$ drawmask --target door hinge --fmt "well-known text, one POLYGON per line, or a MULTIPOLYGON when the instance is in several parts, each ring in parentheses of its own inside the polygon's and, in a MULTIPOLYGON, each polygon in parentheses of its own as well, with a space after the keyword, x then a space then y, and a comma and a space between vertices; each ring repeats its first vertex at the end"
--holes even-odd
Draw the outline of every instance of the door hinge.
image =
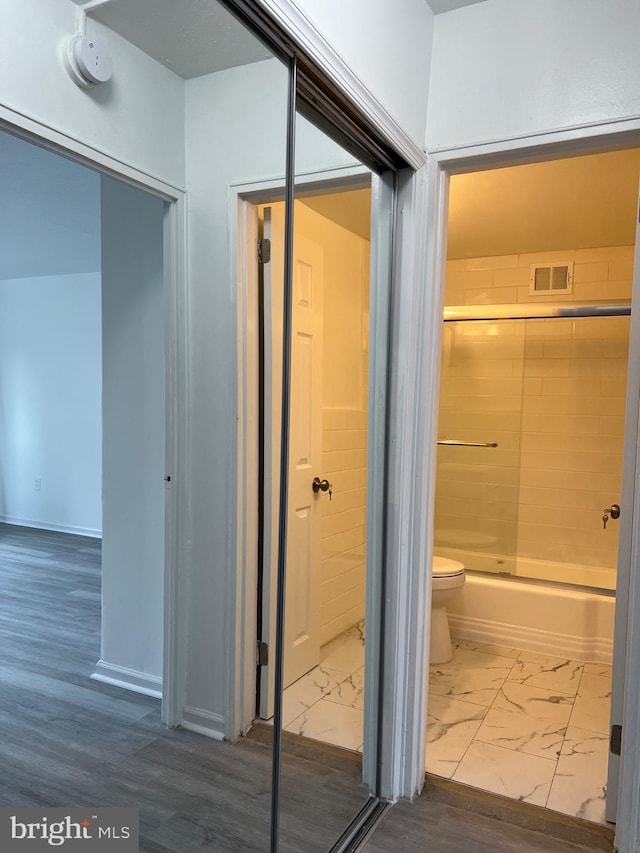
POLYGON ((615 755, 620 756, 621 752, 622 725, 615 724, 611 726, 610 745, 610 752, 615 755))
POLYGON ((269 262, 271 258, 271 242, 269 238, 263 238, 258 240, 258 260, 259 264, 265 264, 269 262))
POLYGON ((258 666, 267 666, 268 664, 269 649, 267 643, 260 641, 258 643, 258 666))

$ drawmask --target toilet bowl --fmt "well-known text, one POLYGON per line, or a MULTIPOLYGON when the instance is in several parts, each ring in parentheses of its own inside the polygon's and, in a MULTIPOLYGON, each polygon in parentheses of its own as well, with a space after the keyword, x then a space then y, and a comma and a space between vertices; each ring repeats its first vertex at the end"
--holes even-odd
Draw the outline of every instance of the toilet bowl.
POLYGON ((454 560, 434 555, 432 563, 432 605, 430 652, 430 663, 435 664, 447 663, 453 656, 446 607, 449 601, 464 584, 465 580, 465 569, 463 564, 454 560))

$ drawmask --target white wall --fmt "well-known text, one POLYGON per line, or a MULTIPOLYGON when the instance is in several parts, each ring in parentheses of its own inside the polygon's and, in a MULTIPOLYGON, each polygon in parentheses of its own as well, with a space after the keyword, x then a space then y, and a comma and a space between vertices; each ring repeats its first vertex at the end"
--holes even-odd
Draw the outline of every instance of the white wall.
POLYGON ((100 223, 99 176, 93 171, 0 130, 0 279, 62 275, 100 271, 100 223))
POLYGON ((101 532, 101 364, 100 201, 99 177, 94 171, 0 131, 0 451, 0 516, 12 522, 97 535, 101 532), (36 479, 41 481, 39 491, 34 488, 36 479))
MULTIPOLYGON (((427 106, 427 83, 429 75, 434 16, 426 0, 330 0, 293 0, 321 34, 344 60, 351 70, 421 148, 423 143, 427 106)), ((282 5, 276 0, 261 0, 267 8, 282 5)))
MULTIPOLYGON (((0 280, 0 519, 12 523, 63 530, 98 536, 102 525, 101 480, 101 330, 100 273, 92 273, 0 280), (40 490, 34 488, 36 479, 40 480, 40 490)), ((37 247, 36 232, 31 238, 37 247)))
POLYGON ((81 89, 72 82, 62 64, 61 50, 71 36, 77 33, 77 7, 68 0, 0 0, 0 107, 7 107, 45 124, 139 169, 176 185, 182 185, 184 174, 184 142, 183 81, 114 33, 93 22, 88 22, 88 32, 102 32, 114 59, 114 76, 111 82, 92 91, 81 89))
POLYGON ((435 17, 426 142, 429 149, 445 148, 601 122, 610 122, 640 115, 640 61, 637 46, 640 29, 640 5, 634 0, 490 0, 435 17))
POLYGON ((101 178, 102 251, 103 381, 103 496, 102 641, 100 674, 118 676, 118 667, 125 668, 127 680, 157 686, 162 673, 163 653, 164 509, 165 439, 164 359, 163 206, 160 200, 109 177, 101 178))

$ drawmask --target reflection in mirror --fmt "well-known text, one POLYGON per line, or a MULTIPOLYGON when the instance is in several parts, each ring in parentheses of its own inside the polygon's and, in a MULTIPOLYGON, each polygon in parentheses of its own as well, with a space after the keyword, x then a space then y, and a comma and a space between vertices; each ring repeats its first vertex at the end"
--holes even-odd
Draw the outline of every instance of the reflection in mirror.
MULTIPOLYGON (((3 656, 0 702, 6 724, 1 751, 3 805, 124 806, 140 809, 141 849, 177 853, 192 849, 268 851, 269 847, 272 727, 253 725, 257 700, 254 645, 244 674, 240 654, 229 653, 244 626, 257 624, 256 578, 246 584, 253 613, 245 618, 228 605, 236 574, 234 523, 237 362, 236 265, 229 252, 238 206, 232 187, 240 181, 255 187, 285 176, 288 68, 214 0, 159 4, 156 0, 123 0, 94 7, 87 22, 118 57, 112 82, 94 97, 97 110, 130 96, 132 85, 144 86, 149 103, 166 102, 166 123, 184 122, 184 149, 164 153, 186 179, 188 198, 188 308, 189 461, 173 472, 172 488, 165 487, 165 447, 176 437, 166 434, 165 366, 172 354, 164 343, 171 301, 163 289, 163 200, 36 148, 8 137, 16 161, 9 164, 3 144, 0 198, 11 216, 2 216, 1 324, 12 311, 30 312, 10 320, 14 330, 28 328, 35 333, 19 341, 2 325, 0 347, 29 344, 29 351, 2 359, 2 366, 20 365, 1 385, 19 396, 0 400, 4 455, 8 428, 20 430, 20 450, 1 457, 3 517, 33 518, 35 527, 92 532, 93 538, 2 524, 0 541, 3 656), (163 635, 167 526, 176 534, 181 631, 189 634, 182 654, 163 661, 168 637, 163 635), (29 472, 31 510, 8 481, 11 458, 29 472), (180 730, 162 726, 160 693, 178 696, 180 730), (180 524, 164 515, 174 510, 170 490, 179 484, 190 512, 178 506, 180 524), (21 247, 23 269, 4 244, 21 247), (60 409, 60 387, 73 399, 60 409)), ((258 293, 258 205, 246 205, 247 216, 246 293, 258 293)), ((258 572, 257 534, 243 544, 243 564, 258 572)), ((244 503, 257 506, 257 479, 244 503)), ((258 339, 246 333, 257 363, 258 339)), ((158 149, 169 146, 159 134, 158 149)))
POLYGON ((371 173, 307 120, 298 115, 296 130, 296 181, 292 275, 291 382, 290 440, 289 450, 283 717, 283 757, 280 822, 282 837, 301 837, 303 813, 306 834, 305 851, 328 851, 368 799, 369 792, 362 782, 362 754, 364 743, 364 680, 367 445, 368 339, 371 173))

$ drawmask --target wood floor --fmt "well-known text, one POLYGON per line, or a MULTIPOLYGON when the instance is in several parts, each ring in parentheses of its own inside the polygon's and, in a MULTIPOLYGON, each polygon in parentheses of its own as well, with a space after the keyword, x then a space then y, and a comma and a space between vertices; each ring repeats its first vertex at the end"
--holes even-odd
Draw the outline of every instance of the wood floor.
POLYGON ((542 808, 433 777, 428 777, 423 794, 412 803, 400 802, 387 811, 373 834, 362 848, 363 853, 460 853, 580 853, 599 851, 613 851, 613 827, 588 822, 542 808))
MULTIPOLYGON (((234 744, 222 743, 182 730, 169 730, 160 724, 160 701, 89 679, 100 653, 100 544, 97 540, 0 524, 0 806, 138 806, 142 853, 190 853, 194 851, 249 853, 269 850, 270 779, 271 765, 270 735, 264 732, 234 744)), ((365 801, 359 759, 337 751, 303 747, 288 738, 283 762, 282 853, 326 853, 365 801)))

